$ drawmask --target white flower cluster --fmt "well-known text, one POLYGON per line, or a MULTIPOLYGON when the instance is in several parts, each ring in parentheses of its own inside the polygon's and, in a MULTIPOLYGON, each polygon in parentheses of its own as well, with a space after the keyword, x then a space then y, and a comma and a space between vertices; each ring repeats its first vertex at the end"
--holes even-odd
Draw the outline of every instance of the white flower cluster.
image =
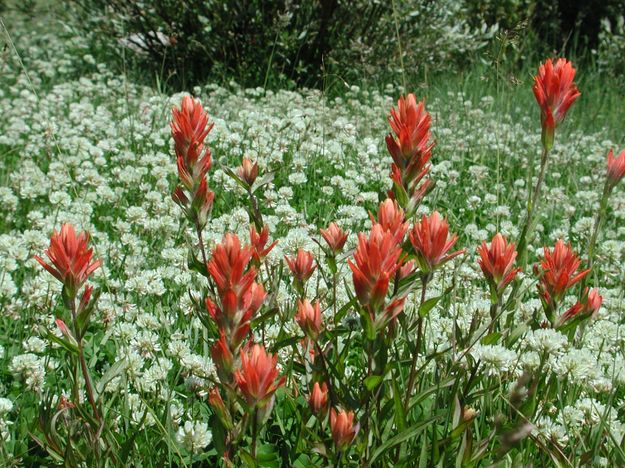
POLYGON ((212 434, 208 429, 207 424, 199 421, 187 421, 182 425, 181 425, 176 434, 176 441, 186 449, 193 453, 200 453, 212 440, 212 434))

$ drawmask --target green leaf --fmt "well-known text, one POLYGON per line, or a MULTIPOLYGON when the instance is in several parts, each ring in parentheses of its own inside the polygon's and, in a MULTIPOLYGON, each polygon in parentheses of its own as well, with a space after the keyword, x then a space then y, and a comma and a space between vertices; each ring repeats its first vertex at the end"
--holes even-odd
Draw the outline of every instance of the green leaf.
POLYGON ((356 302, 356 298, 352 296, 348 291, 348 294, 350 294, 350 301, 343 306, 338 310, 336 315, 334 319, 335 323, 340 323, 340 322, 351 309, 351 308, 355 306, 356 302))
POLYGON ((279 455, 277 449, 274 445, 269 444, 265 444, 258 447, 256 453, 256 460, 259 466, 279 466, 279 455))
POLYGON ((307 468, 314 465, 313 464, 307 454, 302 454, 294 461, 292 466, 295 468, 307 468))
POLYGON ((446 296, 452 291, 454 286, 452 285, 445 290, 440 296, 434 297, 427 300, 419 307, 419 316, 424 317, 433 309, 440 300, 446 296))
POLYGON ((430 387, 411 397, 410 402, 409 408, 411 409, 417 404, 426 399, 430 395, 435 393, 441 389, 452 386, 456 381, 456 377, 451 377, 438 383, 430 387))
POLYGON ((275 352, 286 347, 297 345, 301 340, 301 336, 293 336, 295 337, 290 337, 283 340, 277 342, 272 346, 270 348, 271 352, 275 353, 275 352))
POLYGON ((399 205, 404 208, 408 206, 409 198, 408 194, 404 188, 396 182, 393 182, 393 191, 396 199, 399 205))
POLYGON ((71 343, 67 340, 60 338, 53 334, 54 333, 49 332, 48 335, 48 339, 53 342, 59 345, 71 353, 76 354, 78 353, 78 347, 74 344, 71 343))
POLYGON ((79 312, 76 319, 77 325, 80 331, 80 335, 84 337, 86 333, 90 320, 92 314, 96 303, 102 291, 98 289, 94 291, 91 298, 89 302, 84 309, 79 312))
POLYGON ((364 379, 364 384, 367 389, 367 390, 371 391, 381 384, 383 380, 383 377, 379 375, 371 375, 364 379))
POLYGON ((272 182, 275 176, 275 172, 269 172, 265 174, 262 177, 256 181, 253 191, 254 192, 261 187, 272 182))
POLYGON ((122 359, 115 362, 102 376, 99 381, 96 385, 96 390, 98 394, 102 393, 107 384, 120 374, 123 371, 126 364, 126 361, 122 359))
POLYGON ((370 464, 373 465, 375 461, 387 451, 392 448, 416 436, 430 425, 435 420, 439 418, 433 417, 419 423, 407 429, 395 436, 389 439, 375 450, 370 460, 370 464))
POLYGON ((392 378, 391 383, 392 381, 393 398, 395 423, 399 431, 404 431, 406 424, 406 418, 403 405, 400 394, 398 389, 396 380, 392 378))
POLYGON ((245 464, 246 466, 251 467, 256 467, 258 466, 255 460, 250 453, 249 453, 244 449, 240 449, 239 451, 239 455, 241 459, 245 464))
POLYGON ((482 345, 487 345, 496 344, 502 335, 498 332, 494 332, 483 337, 480 341, 482 345))
POLYGON ((419 315, 420 317, 424 317, 433 309, 443 296, 441 295, 427 300, 422 303, 419 308, 419 315))
POLYGON ((229 176, 241 187, 246 191, 250 188, 248 184, 239 177, 233 170, 228 167, 224 165, 221 165, 221 169, 229 176))
POLYGON ((274 307, 260 316, 252 320, 252 328, 255 328, 268 320, 272 317, 276 315, 279 311, 278 307, 274 307))
POLYGON ((206 265, 196 257, 192 249, 189 248, 187 261, 187 265, 190 270, 195 271, 199 273, 208 278, 209 274, 206 265))

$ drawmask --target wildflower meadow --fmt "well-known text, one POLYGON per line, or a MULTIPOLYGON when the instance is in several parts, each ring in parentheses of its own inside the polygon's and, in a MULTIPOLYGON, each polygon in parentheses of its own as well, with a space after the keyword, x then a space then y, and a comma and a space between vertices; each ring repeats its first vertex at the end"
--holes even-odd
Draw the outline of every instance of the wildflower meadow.
POLYGON ((0 466, 142 466, 364 466, 625 466, 625 305, 623 295, 625 249, 625 129, 622 93, 604 76, 565 54, 542 54, 515 83, 483 84, 495 66, 439 81, 411 82, 400 74, 377 88, 341 82, 336 93, 324 88, 271 89, 210 81, 179 91, 139 83, 93 56, 86 39, 67 26, 58 30, 14 12, 2 16, 4 51, 0 81, 0 420, 0 466))

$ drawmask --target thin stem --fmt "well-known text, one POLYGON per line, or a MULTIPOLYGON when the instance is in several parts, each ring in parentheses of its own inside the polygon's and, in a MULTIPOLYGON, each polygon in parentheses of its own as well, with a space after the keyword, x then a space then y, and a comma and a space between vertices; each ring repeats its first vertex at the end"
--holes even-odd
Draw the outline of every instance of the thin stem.
POLYGON ((256 198, 250 189, 247 190, 251 203, 252 207, 253 221, 256 227, 260 231, 264 225, 262 215, 258 206, 258 203, 256 198))
MULTIPOLYGON (((362 466, 366 466, 369 459, 370 452, 369 448, 370 428, 370 421, 371 417, 369 411, 371 399, 370 391, 367 391, 367 399, 365 407, 364 422, 365 444, 365 454, 362 466)), ((372 372, 372 354, 373 352, 371 342, 368 343, 367 370, 367 378, 371 376, 372 372)))
POLYGON ((423 318, 420 313, 421 307, 425 301, 427 285, 429 281, 429 274, 423 277, 422 282, 421 296, 419 306, 417 310, 418 317, 417 328, 417 337, 416 346, 411 365, 404 405, 404 411, 407 411, 410 398, 416 377, 417 361, 420 352, 423 330, 423 318))
POLYGON ((338 273, 334 272, 332 277, 333 287, 333 312, 334 324, 336 327, 337 323, 336 321, 337 313, 337 274, 338 273))
POLYGON ((196 231, 197 235, 203 262, 206 267, 207 264, 207 257, 205 249, 202 231, 202 227, 200 225, 198 221, 195 222, 196 231))
POLYGON ((316 340, 312 343, 315 349, 320 358, 324 373, 326 377, 330 399, 333 405, 338 405, 338 399, 333 386, 331 377, 328 371, 327 362, 326 364, 325 356, 320 346, 316 340))
POLYGON ((540 202, 540 197, 548 160, 548 150, 543 148, 541 159, 541 164, 538 179, 532 196, 528 200, 526 221, 520 236, 518 244, 518 249, 521 265, 524 270, 527 265, 527 247, 533 232, 533 225, 536 212, 540 202))
POLYGON ((495 330, 496 332, 496 327, 498 311, 501 301, 501 299, 498 295, 497 301, 491 304, 490 311, 491 322, 489 326, 489 334, 494 332, 495 330))
POLYGON ((93 387, 84 354, 83 341, 83 337, 78 326, 75 298, 70 299, 70 307, 74 328, 74 332, 77 343, 80 365, 84 380, 85 380, 85 388, 88 400, 93 411, 96 421, 100 424, 100 417, 95 400, 93 387))
POLYGON ((258 409, 257 407, 254 411, 252 425, 252 456, 255 460, 256 458, 256 447, 257 443, 258 423, 258 409))
POLYGON ((596 215, 592 235, 589 241, 588 250, 588 268, 592 268, 594 259, 594 252, 599 233, 601 229, 605 219, 607 210, 607 205, 610 194, 610 186, 606 180, 600 204, 600 208, 596 215))

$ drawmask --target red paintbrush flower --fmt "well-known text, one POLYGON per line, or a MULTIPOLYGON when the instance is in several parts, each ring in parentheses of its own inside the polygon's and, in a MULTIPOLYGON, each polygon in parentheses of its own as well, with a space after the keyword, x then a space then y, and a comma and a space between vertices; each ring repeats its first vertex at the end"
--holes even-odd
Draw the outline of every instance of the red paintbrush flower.
POLYGON ((558 240, 553 250, 549 250, 546 246, 544 249, 544 259, 540 262, 539 281, 538 288, 545 303, 553 306, 562 300, 567 290, 583 278, 590 270, 577 271, 582 262, 572 250, 570 244, 564 244, 563 240, 558 240))
POLYGON ((315 382, 312 390, 310 394, 308 402, 312 412, 317 415, 319 419, 324 419, 327 414, 328 406, 328 386, 324 381, 320 386, 319 382, 315 382))
POLYGON ((208 400, 209 404, 224 426, 228 429, 232 429, 232 423, 230 415, 228 410, 227 410, 218 388, 214 387, 209 391, 208 400))
POLYGON ((371 308, 370 312, 378 311, 383 305, 388 289, 390 280, 401 266, 402 249, 393 233, 385 230, 380 224, 375 223, 372 228, 368 238, 361 232, 358 236, 358 244, 353 257, 354 261, 347 260, 353 274, 353 280, 357 296, 361 305, 371 308))
POLYGON ((292 257, 284 256, 285 260, 294 276, 299 282, 304 283, 310 278, 316 268, 314 264, 314 259, 313 254, 300 248, 297 253, 296 257, 292 257))
POLYGON ((348 238, 348 234, 343 231, 338 225, 333 222, 331 222, 327 229, 320 229, 320 233, 328 245, 332 252, 336 254, 341 252, 348 238))
POLYGON ((458 239, 458 235, 449 236, 449 226, 446 220, 441 218, 439 213, 435 211, 429 216, 424 215, 418 223, 416 223, 410 233, 410 240, 414 248, 418 265, 423 273, 428 274, 451 259, 465 252, 465 248, 448 254, 449 250, 454 246, 458 239))
POLYGON ((359 423, 354 424, 354 413, 350 411, 343 411, 337 412, 333 407, 330 411, 330 425, 333 439, 336 445, 340 450, 352 443, 359 430, 359 423))
POLYGON ((171 127, 174 140, 180 179, 187 189, 191 190, 209 170, 212 164, 210 149, 204 147, 204 140, 215 124, 208 124, 208 115, 199 101, 187 96, 182 98, 180 109, 173 107, 172 112, 172 117, 171 127))
POLYGON ((295 316, 296 321, 307 336, 312 339, 315 340, 321 331, 322 326, 320 305, 319 301, 315 301, 312 305, 308 300, 304 299, 305 300, 298 300, 297 304, 298 308, 297 314, 295 316))
POLYGON ((413 93, 405 97, 400 97, 397 109, 393 108, 388 119, 394 134, 389 134, 386 138, 387 148, 393 159, 393 163, 391 167, 391 178, 394 183, 394 190, 388 194, 401 202, 403 208, 412 213, 431 186, 430 181, 420 182, 430 169, 428 163, 430 159, 433 146, 430 130, 431 117, 425 110, 424 102, 417 103, 413 93))
POLYGON ((242 161, 242 165, 237 168, 237 173, 240 179, 242 180, 250 187, 253 185, 258 175, 258 165, 256 162, 252 162, 249 158, 243 157, 242 161))
POLYGON ((279 242, 276 240, 267 247, 267 243, 269 238, 269 230, 267 226, 263 226, 259 234, 253 225, 250 228, 250 242, 253 249, 252 256, 255 263, 259 265, 275 246, 279 242))
POLYGON ((33 256, 43 267, 62 283, 69 298, 74 299, 78 291, 92 273, 102 264, 101 260, 92 261, 93 249, 88 247, 89 237, 88 233, 82 232, 77 235, 72 224, 63 224, 59 233, 54 230, 50 240, 50 245, 46 252, 51 264, 46 263, 40 256, 33 256))
POLYGON ((234 353, 238 347, 246 338, 250 329, 250 322, 254 314, 261 306, 266 296, 263 286, 255 283, 256 271, 254 267, 249 265, 252 255, 252 247, 248 246, 243 247, 235 234, 227 233, 220 244, 213 249, 211 260, 207 264, 208 271, 217 287, 219 305, 208 297, 205 302, 208 313, 215 321, 225 336, 225 341, 229 346, 230 351, 234 353))
POLYGON ((252 256, 252 248, 248 246, 243 247, 238 237, 234 234, 230 233, 226 233, 221 243, 216 246, 213 251, 211 260, 207 263, 207 268, 217 287, 220 295, 224 295, 226 291, 231 290, 237 293, 248 289, 254 280, 256 272, 252 266, 248 271, 249 262, 252 256))
POLYGON ((552 148, 555 129, 564 119, 568 110, 580 93, 573 80, 576 72, 571 63, 564 58, 559 58, 554 65, 551 59, 547 59, 539 68, 538 74, 534 78, 533 91, 537 102, 541 109, 541 120, 543 135, 543 144, 547 150, 552 148))
POLYGON ((592 318, 596 318, 601 307, 603 299, 596 288, 589 290, 589 288, 585 288, 582 301, 579 301, 569 309, 559 318, 556 326, 561 326, 566 322, 575 317, 580 315, 585 318, 591 317, 592 318))
POLYGON ((480 257, 478 262, 486 278, 499 296, 505 288, 514 278, 521 268, 512 268, 517 254, 514 243, 507 243, 506 239, 498 232, 493 238, 489 247, 484 241, 477 250, 480 257))
POLYGON ((612 188, 625 176, 625 150, 621 151, 621 153, 616 157, 614 157, 614 153, 611 148, 608 153, 608 157, 607 182, 609 187, 612 188))
POLYGON ((240 298, 237 297, 233 290, 229 290, 220 297, 221 307, 214 303, 211 299, 207 298, 205 302, 208 313, 222 330, 226 333, 228 342, 232 350, 236 350, 239 345, 245 340, 250 330, 250 322, 254 314, 261 306, 266 296, 266 293, 262 285, 256 283, 252 283, 249 288, 242 292, 240 298))
POLYGON ((220 338, 214 344, 211 349, 211 354, 213 361, 221 378, 227 378, 232 371, 234 363, 234 357, 226 340, 226 339, 223 329, 220 332, 220 338))
POLYGON ((386 140, 387 146, 395 164, 402 170, 406 169, 410 164, 414 164, 415 157, 420 159, 418 166, 422 167, 429 159, 433 145, 430 130, 431 117, 425 110, 424 102, 417 103, 414 94, 410 93, 406 96, 401 96, 398 101, 397 108, 392 108, 388 119, 395 136, 387 135, 386 140))
MULTIPOLYGON (((409 222, 405 222, 405 214, 396 201, 388 198, 380 204, 378 211, 378 218, 377 222, 381 225, 383 229, 393 234, 398 243, 401 243, 409 226, 409 222)), ((375 220, 372 214, 370 216, 373 225, 375 224, 375 220)))
POLYGON ((177 186, 172 195, 173 200, 181 207, 189 220, 198 224, 199 229, 205 226, 213 204, 214 193, 208 189, 206 175, 212 165, 212 159, 210 149, 204 146, 204 141, 214 124, 208 125, 208 116, 201 103, 186 95, 182 100, 180 109, 176 108, 172 109, 172 117, 171 127, 177 161, 178 173, 182 186, 177 186))
POLYGON ((269 404, 276 390, 284 384, 285 380, 284 376, 278 379, 277 360, 277 356, 269 355, 262 345, 254 344, 246 350, 241 350, 240 356, 241 360, 241 368, 235 371, 234 377, 238 387, 250 406, 255 406, 259 408, 263 408, 269 404))

